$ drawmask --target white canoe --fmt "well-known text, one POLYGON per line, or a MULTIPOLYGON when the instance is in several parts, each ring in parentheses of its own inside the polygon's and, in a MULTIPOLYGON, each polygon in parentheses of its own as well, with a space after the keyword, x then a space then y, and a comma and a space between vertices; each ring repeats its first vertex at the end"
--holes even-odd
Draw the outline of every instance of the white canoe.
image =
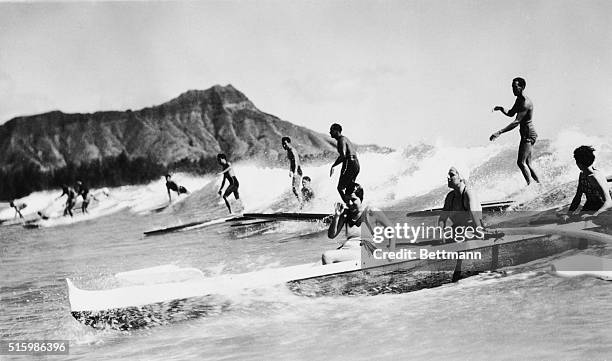
POLYGON ((358 261, 347 261, 324 266, 319 263, 305 264, 281 268, 269 269, 240 274, 229 274, 207 278, 197 275, 193 268, 185 269, 180 269, 169 266, 164 266, 116 274, 118 279, 134 282, 139 279, 154 279, 159 280, 160 277, 168 277, 168 273, 191 273, 191 279, 186 280, 174 279, 170 282, 138 285, 102 290, 85 290, 77 288, 70 279, 66 279, 71 310, 75 312, 86 311, 99 311, 141 306, 180 299, 203 296, 213 293, 218 294, 233 294, 242 292, 246 289, 259 288, 284 283, 294 279, 306 278, 354 270, 360 267, 358 261))
POLYGON ((579 254, 573 256, 567 257, 559 260, 552 263, 551 270, 558 275, 566 277, 587 276, 591 276, 607 280, 612 280, 612 259, 589 255, 579 254))

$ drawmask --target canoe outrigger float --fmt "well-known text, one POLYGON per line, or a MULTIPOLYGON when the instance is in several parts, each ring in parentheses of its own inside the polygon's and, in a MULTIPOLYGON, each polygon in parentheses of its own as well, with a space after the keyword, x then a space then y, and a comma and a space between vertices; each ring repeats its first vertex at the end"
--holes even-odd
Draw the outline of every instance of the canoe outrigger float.
POLYGON ((132 285, 106 290, 81 290, 67 278, 68 293, 72 314, 78 321, 96 328, 131 329, 167 323, 220 312, 226 307, 228 301, 220 301, 220 296, 242 293, 246 290, 285 284, 297 295, 312 296, 335 295, 373 295, 385 293, 401 293, 436 287, 484 272, 522 264, 568 251, 612 242, 612 236, 584 229, 600 229, 601 225, 589 220, 564 224, 549 224, 544 226, 515 228, 498 228, 491 238, 448 244, 416 243, 397 243, 395 251, 406 252, 413 250, 418 256, 423 252, 428 254, 444 252, 460 256, 453 258, 395 260, 375 258, 367 248, 362 246, 362 260, 323 265, 318 263, 293 266, 279 269, 269 269, 241 274, 230 274, 206 278, 195 268, 184 269, 173 266, 164 266, 116 274, 116 279, 132 285), (145 284, 154 280, 157 284, 145 284))

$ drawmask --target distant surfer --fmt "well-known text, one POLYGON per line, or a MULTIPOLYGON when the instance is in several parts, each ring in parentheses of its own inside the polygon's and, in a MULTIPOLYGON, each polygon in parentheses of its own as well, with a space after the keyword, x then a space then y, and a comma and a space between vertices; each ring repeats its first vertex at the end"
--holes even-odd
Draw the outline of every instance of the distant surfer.
POLYGON ((364 191, 360 185, 355 183, 351 186, 352 192, 348 195, 346 203, 336 202, 335 211, 328 229, 328 237, 332 239, 339 235, 344 228, 346 239, 338 249, 334 250, 325 251, 322 256, 322 263, 325 264, 361 259, 361 249, 362 243, 372 251, 373 245, 367 240, 362 238, 362 224, 366 225, 371 235, 374 234, 374 226, 391 227, 391 223, 387 218, 382 211, 363 204, 364 191))
POLYGON ((301 191, 303 204, 309 203, 315 196, 315 194, 311 186, 311 178, 308 176, 304 176, 302 179, 302 186, 301 191))
POLYGON ((302 200, 299 192, 302 175, 303 175, 301 167, 299 155, 297 151, 291 144, 291 139, 288 137, 282 137, 281 141, 283 149, 287 151, 287 157, 290 163, 290 170, 289 175, 292 179, 292 190, 297 199, 300 204, 302 204, 302 200))
POLYGON ((13 199, 13 201, 10 201, 9 206, 15 209, 15 213, 14 218, 17 218, 18 215, 20 218, 24 218, 21 212, 21 210, 25 209, 27 206, 27 204, 23 203, 18 203, 16 204, 13 199))
POLYGON ((233 193, 236 200, 239 200, 239 183, 231 166, 231 163, 228 162, 225 154, 218 154, 217 157, 218 163, 222 166, 223 170, 219 174, 223 174, 222 182, 218 194, 221 195, 223 190, 224 185, 226 180, 228 181, 228 186, 222 196, 228 209, 230 214, 232 214, 231 207, 227 197, 233 193))
POLYGON ((609 187, 605 175, 593 167, 595 157, 594 153, 595 149, 590 146, 580 146, 574 150, 574 156, 576 164, 580 171, 576 193, 573 199, 566 215, 562 216, 566 221, 576 210, 580 204, 582 199, 582 195, 586 195, 586 201, 580 211, 583 218, 594 217, 607 210, 612 208, 612 201, 609 187))
POLYGON ((448 193, 445 199, 441 215, 438 221, 440 227, 445 228, 449 219, 452 223, 452 227, 465 227, 469 226, 476 227, 480 226, 485 227, 482 218, 482 208, 474 192, 470 191, 465 183, 465 181, 461 176, 455 167, 451 167, 448 172, 447 179, 447 186, 453 190, 448 193))
POLYGON ((360 171, 360 166, 354 146, 348 138, 342 135, 342 126, 336 123, 333 123, 330 128, 330 134, 332 138, 336 139, 337 143, 337 150, 339 155, 331 167, 330 172, 330 177, 333 175, 334 167, 340 164, 342 164, 341 174, 340 175, 337 188, 342 200, 345 201, 352 192, 351 188, 355 181, 360 171))
POLYGON ((171 178, 171 174, 166 174, 165 176, 167 191, 169 199, 169 202, 171 202, 171 190, 177 193, 177 198, 181 194, 187 194, 189 193, 187 189, 183 186, 180 186, 175 183, 171 178))
POLYGON ((62 194, 55 200, 59 199, 65 195, 67 196, 65 207, 63 214, 64 216, 69 215, 73 218, 73 215, 72 210, 76 202, 76 198, 77 196, 75 190, 71 187, 63 183, 62 188, 62 194))
POLYGON ((87 209, 91 199, 92 195, 90 195, 89 188, 82 183, 80 180, 76 182, 76 189, 77 196, 81 196, 82 198, 82 203, 81 210, 82 208, 82 213, 88 213, 87 209))
POLYGON ((531 162, 532 149, 537 139, 537 134, 533 125, 532 119, 533 111, 533 104, 530 99, 524 96, 523 92, 526 86, 526 81, 522 78, 518 77, 513 79, 512 84, 513 93, 516 97, 516 101, 511 109, 506 112, 502 106, 495 106, 493 111, 500 111, 505 115, 509 117, 516 116, 515 120, 507 126, 499 131, 494 133, 489 137, 492 142, 502 134, 511 130, 518 126, 521 138, 518 153, 517 164, 521 171, 528 185, 530 184, 532 177, 535 182, 539 183, 539 179, 532 167, 531 162))

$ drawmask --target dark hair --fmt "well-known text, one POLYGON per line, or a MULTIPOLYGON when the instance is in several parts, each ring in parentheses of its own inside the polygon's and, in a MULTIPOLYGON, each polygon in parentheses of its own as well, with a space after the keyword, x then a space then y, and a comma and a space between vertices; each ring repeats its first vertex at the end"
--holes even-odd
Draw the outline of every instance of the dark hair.
POLYGON ((221 153, 220 152, 217 156, 218 161, 219 160, 222 159, 226 159, 227 161, 227 158, 225 154, 221 153))
POLYGON ((592 165, 595 159, 594 153, 595 149, 591 146, 588 146, 584 145, 575 149, 573 154, 576 161, 581 164, 588 167, 592 165))
POLYGON ((14 200, 11 200, 9 204, 12 208, 14 205, 14 200))
POLYGON ((306 181, 311 181, 311 178, 308 176, 304 176, 302 179, 306 181))
POLYGON ((281 142, 281 143, 284 142, 291 143, 291 141, 290 137, 284 136, 286 137, 282 137, 281 142))
POLYGON ((364 192, 364 191, 360 184, 353 182, 347 189, 347 194, 349 195, 354 193, 360 200, 361 201, 363 202, 364 192))
POLYGON ((521 88, 525 89, 526 85, 526 82, 524 78, 521 77, 517 77, 513 79, 513 83, 514 82, 516 81, 521 88))
POLYGON ((342 132, 342 126, 340 124, 334 123, 333 123, 330 128, 330 130, 335 130, 339 132, 342 132))
POLYGON ((171 176, 169 173, 167 175, 166 173, 164 177, 166 178, 170 178, 171 176))

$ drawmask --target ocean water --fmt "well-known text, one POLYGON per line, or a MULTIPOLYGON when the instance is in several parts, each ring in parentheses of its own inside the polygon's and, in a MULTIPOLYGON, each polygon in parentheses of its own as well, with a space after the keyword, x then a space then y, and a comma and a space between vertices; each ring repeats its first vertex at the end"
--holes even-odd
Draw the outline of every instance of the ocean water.
MULTIPOLYGON (((46 357, 50 359, 135 360, 290 360, 332 359, 341 360, 403 359, 488 360, 607 360, 612 356, 612 283, 588 277, 561 278, 549 273, 550 261, 565 255, 544 259, 496 273, 480 275, 443 287, 402 294, 312 298, 295 295, 283 285, 267 286, 216 297, 206 316, 129 331, 91 328, 76 321, 70 314, 65 278, 69 278, 82 289, 104 289, 117 287, 116 273, 169 264, 200 269, 207 277, 284 267, 318 261, 323 251, 337 247, 337 241, 327 239, 324 227, 315 223, 288 223, 233 228, 228 222, 192 231, 145 237, 144 231, 195 220, 223 217, 228 213, 216 194, 218 179, 177 174, 174 178, 193 192, 167 209, 161 209, 168 199, 162 182, 112 189, 93 206, 90 216, 76 215, 73 220, 56 217, 37 229, 25 229, 19 225, 0 227, 0 334, 3 340, 46 339, 65 339, 70 341, 70 355, 46 357)), ((366 202, 387 210, 408 211, 439 205, 446 191, 445 175, 450 164, 458 167, 482 200, 520 199, 520 209, 546 209, 567 203, 572 196, 578 172, 570 156, 576 142, 593 144, 599 149, 597 166, 612 175, 612 152, 601 139, 581 139, 579 134, 563 133, 557 140, 538 142, 536 165, 544 181, 542 186, 526 188, 514 163, 515 147, 496 146, 464 149, 420 146, 388 154, 363 154, 359 182, 364 185, 366 202)), ((290 181, 286 169, 260 168, 247 164, 235 165, 247 211, 294 211, 296 206, 289 189, 290 181)), ((328 165, 304 169, 312 177, 317 199, 308 211, 329 212, 336 198, 335 179, 328 178, 328 165)), ((59 207, 50 200, 60 194, 52 191, 33 194, 24 199, 31 215, 37 209, 59 207)), ((612 249, 602 248, 570 252, 586 252, 610 255, 612 249)), ((11 210, 2 210, 0 218, 12 218, 11 210)))

